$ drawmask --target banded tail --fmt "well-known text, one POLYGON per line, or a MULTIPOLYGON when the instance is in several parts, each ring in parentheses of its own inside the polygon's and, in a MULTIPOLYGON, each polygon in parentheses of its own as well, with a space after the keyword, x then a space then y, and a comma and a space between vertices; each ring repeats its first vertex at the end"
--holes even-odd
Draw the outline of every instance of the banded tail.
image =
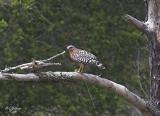
POLYGON ((104 67, 103 64, 98 61, 97 60, 96 66, 101 69, 106 69, 105 65, 104 67))

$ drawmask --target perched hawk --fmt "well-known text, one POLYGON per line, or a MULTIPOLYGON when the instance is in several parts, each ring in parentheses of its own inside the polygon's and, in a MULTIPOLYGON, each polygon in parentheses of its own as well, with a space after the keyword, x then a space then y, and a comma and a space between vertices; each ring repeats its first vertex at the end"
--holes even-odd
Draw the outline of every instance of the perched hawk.
POLYGON ((72 45, 68 45, 70 46, 67 46, 67 50, 69 51, 70 58, 74 61, 79 63, 79 69, 75 71, 78 72, 83 72, 84 66, 87 65, 95 65, 100 68, 103 69, 104 69, 106 68, 102 65, 103 64, 98 61, 96 56, 84 50, 79 49, 72 45))

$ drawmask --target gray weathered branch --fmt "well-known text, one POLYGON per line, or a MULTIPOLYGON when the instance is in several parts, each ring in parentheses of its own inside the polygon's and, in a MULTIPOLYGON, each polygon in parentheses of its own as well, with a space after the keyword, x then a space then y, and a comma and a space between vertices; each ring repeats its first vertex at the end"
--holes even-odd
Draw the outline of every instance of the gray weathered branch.
POLYGON ((130 15, 126 14, 128 15, 125 15, 125 19, 132 24, 138 29, 143 32, 146 32, 147 31, 147 27, 145 23, 135 18, 130 15))
POLYGON ((37 68, 39 67, 39 68, 55 65, 61 65, 61 63, 46 63, 61 55, 65 53, 65 51, 64 51, 47 59, 41 60, 35 60, 29 63, 26 63, 12 67, 8 67, 3 70, 0 71, 5 72, 6 72, 17 69, 22 69, 20 70, 28 69, 32 69, 36 62, 37 68))
POLYGON ((84 73, 82 74, 75 72, 54 72, 48 71, 50 72, 44 72, 37 74, 32 73, 26 74, 18 74, 12 73, 14 74, 6 73, 0 73, 0 80, 9 80, 26 81, 62 81, 60 80, 65 81, 82 81, 82 80, 89 83, 96 85, 97 85, 104 88, 105 89, 110 90, 114 92, 120 96, 121 96, 130 103, 142 112, 146 116, 151 116, 152 112, 151 111, 147 105, 147 103, 141 98, 127 89, 127 88, 122 85, 116 83, 105 78, 102 78, 96 75, 88 74, 84 73))

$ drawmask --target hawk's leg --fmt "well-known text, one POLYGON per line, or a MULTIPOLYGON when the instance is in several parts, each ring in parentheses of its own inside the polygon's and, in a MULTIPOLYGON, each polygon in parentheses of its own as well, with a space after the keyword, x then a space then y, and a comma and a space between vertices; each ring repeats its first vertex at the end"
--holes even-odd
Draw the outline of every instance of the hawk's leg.
POLYGON ((84 64, 80 64, 80 72, 83 72, 85 64, 84 66, 84 64))
POLYGON ((80 63, 79 65, 79 69, 75 69, 75 72, 81 72, 79 73, 83 72, 84 66, 84 64, 80 63))
POLYGON ((74 71, 74 72, 78 72, 80 68, 80 66, 77 70, 77 67, 74 71))
POLYGON ((74 72, 78 72, 79 69, 75 69, 74 72))
POLYGON ((80 63, 79 65, 79 69, 76 71, 81 73, 82 71, 83 73, 84 65, 85 64, 80 63))

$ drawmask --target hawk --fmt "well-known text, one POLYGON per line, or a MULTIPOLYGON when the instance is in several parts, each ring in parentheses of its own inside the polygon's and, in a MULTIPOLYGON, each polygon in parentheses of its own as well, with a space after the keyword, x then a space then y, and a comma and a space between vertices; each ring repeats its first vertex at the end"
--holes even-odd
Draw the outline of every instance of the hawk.
POLYGON ((77 69, 74 71, 79 72, 83 72, 84 66, 87 65, 94 65, 102 69, 104 69, 106 68, 102 65, 103 64, 98 61, 96 56, 91 53, 81 49, 79 49, 72 45, 68 45, 70 46, 67 46, 67 50, 69 51, 69 55, 71 59, 72 60, 78 63, 79 63, 79 67, 78 71, 77 69))

